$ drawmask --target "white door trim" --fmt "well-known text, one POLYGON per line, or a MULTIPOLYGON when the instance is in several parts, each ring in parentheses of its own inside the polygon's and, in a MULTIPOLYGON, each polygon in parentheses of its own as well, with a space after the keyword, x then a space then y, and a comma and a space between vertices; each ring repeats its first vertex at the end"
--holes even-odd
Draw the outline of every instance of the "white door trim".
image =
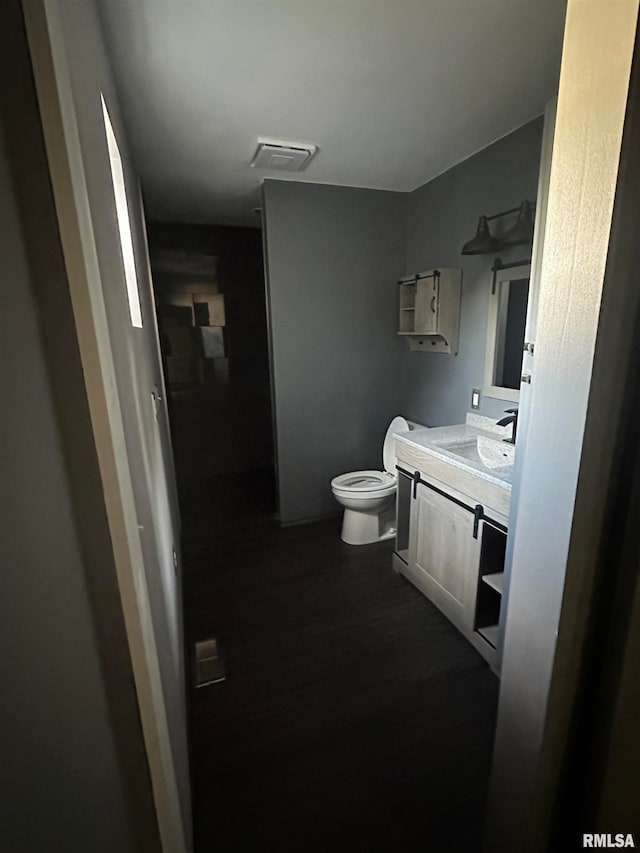
POLYGON ((542 255, 532 380, 528 396, 526 451, 520 463, 520 485, 513 527, 512 561, 485 849, 494 853, 547 850, 555 828, 554 811, 562 781, 562 755, 569 739, 569 726, 583 667, 585 620, 597 554, 601 507, 608 490, 607 457, 613 450, 603 442, 585 441, 585 426, 595 410, 603 421, 617 423, 592 386, 596 340, 608 337, 614 326, 602 325, 601 308, 638 16, 638 0, 607 2, 568 0, 542 255))
POLYGON ((134 677, 161 842, 164 853, 185 853, 186 846, 155 639, 152 622, 120 403, 110 342, 91 212, 62 30, 57 4, 43 0, 22 0, 53 190, 93 430, 134 677))

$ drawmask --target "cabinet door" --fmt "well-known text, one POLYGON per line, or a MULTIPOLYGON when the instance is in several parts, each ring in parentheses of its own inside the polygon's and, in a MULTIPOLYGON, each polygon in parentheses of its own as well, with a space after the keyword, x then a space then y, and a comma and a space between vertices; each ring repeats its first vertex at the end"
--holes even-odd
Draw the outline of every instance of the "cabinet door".
POLYGON ((411 532, 409 563, 416 580, 427 596, 463 631, 473 631, 473 616, 479 564, 480 546, 479 540, 473 537, 474 516, 468 511, 423 485, 418 485, 416 495, 412 503, 411 532))
POLYGON ((439 290, 439 279, 436 275, 418 279, 417 284, 415 307, 415 331, 427 334, 438 334, 439 290))

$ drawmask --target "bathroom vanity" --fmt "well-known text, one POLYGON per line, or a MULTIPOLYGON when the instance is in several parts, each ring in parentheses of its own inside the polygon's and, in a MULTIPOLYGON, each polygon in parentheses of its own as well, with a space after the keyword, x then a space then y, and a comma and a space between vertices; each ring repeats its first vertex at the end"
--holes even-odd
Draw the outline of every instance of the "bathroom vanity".
POLYGON ((499 628, 514 452, 514 446, 503 440, 510 435, 510 429, 497 427, 493 421, 471 413, 463 425, 430 429, 420 429, 396 434, 396 452, 398 476, 397 501, 397 541, 393 560, 394 568, 409 580, 440 609, 490 663, 494 665, 499 628))

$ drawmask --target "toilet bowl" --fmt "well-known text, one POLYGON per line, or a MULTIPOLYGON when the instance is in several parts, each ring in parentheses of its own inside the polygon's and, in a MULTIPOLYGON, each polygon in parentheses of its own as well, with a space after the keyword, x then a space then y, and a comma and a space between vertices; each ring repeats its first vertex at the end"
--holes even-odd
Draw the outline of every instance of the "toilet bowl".
POLYGON ((366 470, 347 473, 336 477, 331 482, 332 491, 337 501, 345 508, 341 536, 345 543, 353 545, 369 544, 391 538, 395 535, 395 504, 396 482, 394 433, 409 430, 408 422, 403 417, 395 417, 387 430, 383 446, 383 459, 384 471, 366 470))

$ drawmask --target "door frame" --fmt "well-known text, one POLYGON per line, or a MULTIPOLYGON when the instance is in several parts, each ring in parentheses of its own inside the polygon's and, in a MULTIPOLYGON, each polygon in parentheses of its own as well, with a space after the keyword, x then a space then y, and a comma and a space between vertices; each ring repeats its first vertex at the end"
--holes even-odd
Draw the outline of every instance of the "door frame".
MULTIPOLYGON (((547 588, 552 605, 537 626, 528 623, 525 608, 533 574, 519 573, 517 541, 510 604, 521 603, 508 618, 490 812, 491 852, 521 849, 530 828, 539 827, 528 839, 530 850, 542 850, 552 833, 552 807, 558 794, 572 719, 578 699, 598 575, 600 546, 611 506, 609 489, 616 460, 610 436, 623 422, 635 331, 637 297, 616 253, 607 259, 637 16, 637 0, 609 3, 569 0, 541 282, 541 306, 570 309, 578 292, 585 325, 580 394, 570 423, 578 425, 571 482, 560 498, 572 506, 569 521, 557 540, 557 552, 566 571, 547 588), (575 196, 561 199, 568 178, 575 181, 576 170, 583 178, 582 190, 598 196, 598 211, 594 221, 586 221, 580 208, 567 211, 575 196), (514 696, 523 686, 518 670, 521 656, 529 651, 522 638, 538 637, 547 633, 524 674, 538 689, 534 695, 524 687, 531 704, 523 709, 514 696), (562 265, 569 245, 589 259, 588 281, 562 265), (624 311, 616 310, 606 297, 617 273, 624 311), (570 137, 580 118, 586 122, 591 135, 578 146, 570 137), (527 752, 519 750, 518 734, 530 737, 527 752)), ((186 850, 139 539, 120 408, 100 286, 100 274, 56 3, 39 0, 24 0, 24 11, 92 423, 163 849, 177 852, 186 850)), ((545 411, 549 389, 563 391, 557 362, 575 359, 569 342, 561 343, 552 360, 536 358, 527 444, 531 448, 556 429, 560 411, 545 411)), ((536 356, 555 342, 568 313, 558 309, 539 339, 536 356)), ((526 486, 533 473, 524 470, 515 537, 521 513, 532 523, 526 486)), ((640 619, 637 609, 630 613, 629 643, 640 619)))
POLYGON ((144 560, 137 523, 131 472, 127 455, 122 412, 117 385, 87 187, 61 21, 56 3, 39 0, 23 0, 23 9, 63 253, 95 445, 132 668, 161 845, 164 853, 185 853, 188 847, 180 808, 177 783, 144 567, 144 560))
POLYGON ((593 666, 593 612, 601 605, 599 582, 603 567, 602 546, 610 529, 612 498, 617 492, 615 438, 625 425, 626 403, 631 389, 629 367, 635 361, 637 312, 640 304, 629 248, 619 257, 612 249, 614 203, 619 201, 621 155, 638 15, 638 0, 593 3, 588 0, 568 0, 540 280, 539 309, 528 404, 527 453, 521 461, 521 476, 516 515, 511 519, 513 554, 485 848, 490 853, 575 849, 558 844, 560 811, 567 808, 566 781, 575 748, 575 724, 580 715, 585 673, 593 666))

